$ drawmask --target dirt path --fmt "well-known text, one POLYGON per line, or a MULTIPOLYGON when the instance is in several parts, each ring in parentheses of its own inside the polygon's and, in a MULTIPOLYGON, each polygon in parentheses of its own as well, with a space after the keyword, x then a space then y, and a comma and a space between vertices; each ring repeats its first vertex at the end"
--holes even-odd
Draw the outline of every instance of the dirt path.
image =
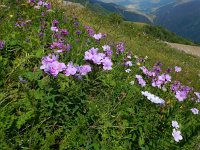
POLYGON ((166 43, 171 46, 171 47, 181 51, 184 51, 186 53, 200 57, 200 47, 198 46, 193 46, 181 44, 174 43, 164 42, 166 43))

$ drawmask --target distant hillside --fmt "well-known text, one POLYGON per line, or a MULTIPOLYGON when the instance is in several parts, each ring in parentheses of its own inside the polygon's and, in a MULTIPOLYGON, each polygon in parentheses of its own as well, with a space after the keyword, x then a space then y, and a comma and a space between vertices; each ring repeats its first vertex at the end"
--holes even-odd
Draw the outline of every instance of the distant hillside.
POLYGON ((113 3, 105 3, 100 1, 94 0, 70 0, 68 1, 77 2, 83 4, 85 6, 90 8, 90 10, 92 10, 96 12, 98 12, 104 15, 111 13, 117 13, 122 15, 125 21, 126 20, 135 22, 139 22, 152 23, 150 19, 144 14, 136 12, 132 12, 128 11, 123 7, 115 4, 113 3))
POLYGON ((160 25, 181 36, 192 40, 195 42, 200 42, 200 1, 198 0, 193 0, 191 1, 179 3, 170 4, 163 7, 162 7, 156 11, 156 16, 157 16, 154 22, 155 22, 156 25, 160 25))

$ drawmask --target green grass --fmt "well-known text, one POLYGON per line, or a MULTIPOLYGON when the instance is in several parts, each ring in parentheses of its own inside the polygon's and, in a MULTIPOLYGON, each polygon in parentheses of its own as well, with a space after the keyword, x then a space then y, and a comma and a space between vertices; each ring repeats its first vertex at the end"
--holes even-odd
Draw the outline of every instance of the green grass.
MULTIPOLYGON (((76 16, 82 20, 83 24, 92 26, 99 31, 103 32, 108 33, 110 39, 120 41, 124 41, 129 49, 135 54, 143 57, 148 56, 150 65, 152 65, 158 61, 162 62, 164 68, 172 67, 177 65, 183 67, 183 72, 179 73, 182 75, 176 78, 185 84, 195 88, 198 90, 200 89, 200 76, 199 78, 200 70, 200 61, 199 57, 193 56, 177 50, 172 48, 166 44, 156 39, 154 35, 150 34, 145 34, 144 32, 146 27, 145 25, 141 25, 137 23, 125 22, 119 25, 111 24, 108 19, 98 15, 98 14, 94 15, 90 11, 84 10, 79 10, 80 12, 78 13, 72 9, 68 9, 67 12, 72 14, 76 12, 76 16)), ((178 43, 182 43, 182 37, 181 39, 178 43)))

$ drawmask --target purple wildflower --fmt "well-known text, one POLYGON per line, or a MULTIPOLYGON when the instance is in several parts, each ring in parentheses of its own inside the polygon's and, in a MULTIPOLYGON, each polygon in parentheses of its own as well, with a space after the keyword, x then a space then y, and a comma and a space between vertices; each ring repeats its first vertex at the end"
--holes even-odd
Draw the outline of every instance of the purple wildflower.
POLYGON ((57 27, 59 23, 59 21, 55 20, 53 20, 52 25, 53 27, 57 27))
POLYGON ((198 113, 199 115, 199 110, 196 108, 192 108, 191 110, 193 114, 197 115, 198 113))
POLYGON ((77 36, 78 35, 82 34, 82 31, 78 30, 76 32, 77 36))
POLYGON ((110 46, 109 45, 106 45, 102 46, 102 47, 105 52, 107 57, 111 57, 113 52, 112 51, 110 46))
POLYGON ((181 85, 182 84, 178 81, 174 81, 173 85, 171 87, 171 91, 175 92, 178 91, 181 85))
POLYGON ((178 129, 179 127, 179 125, 177 121, 172 121, 172 127, 175 127, 173 128, 178 129))
POLYGON ((51 54, 45 57, 43 57, 42 62, 42 67, 41 65, 40 69, 45 70, 43 71, 47 73, 50 74, 55 77, 57 76, 59 72, 61 72, 65 70, 66 66, 64 63, 61 63, 57 61, 57 56, 51 54))
POLYGON ((58 32, 58 28, 54 26, 52 26, 51 29, 51 31, 58 32))
POLYGON ((65 36, 69 34, 68 30, 66 29, 61 29, 60 34, 65 36))
POLYGON ((87 31, 89 35, 89 36, 93 37, 94 36, 94 32, 93 28, 92 28, 89 26, 85 26, 85 28, 87 31))
POLYGON ((66 68, 65 73, 66 76, 75 75, 77 71, 77 69, 73 64, 71 61, 70 64, 69 62, 66 68))
POLYGON ((175 72, 181 72, 182 68, 177 66, 175 66, 175 72))
POLYGON ((99 40, 102 38, 102 33, 97 33, 99 34, 95 34, 93 35, 94 39, 99 40))
POLYGON ((196 98, 200 99, 200 92, 194 92, 194 94, 198 97, 196 98))
POLYGON ((106 57, 102 60, 103 68, 105 70, 112 70, 112 66, 113 64, 110 58, 106 57))
POLYGON ((184 91, 176 91, 176 95, 175 96, 178 100, 179 102, 185 100, 187 97, 187 93, 184 91))
POLYGON ((173 129, 172 135, 175 141, 178 142, 183 139, 183 138, 180 131, 175 129, 173 129))
POLYGON ((115 53, 120 54, 123 52, 124 52, 125 48, 124 47, 124 43, 122 42, 118 43, 116 46, 117 52, 115 53))
POLYGON ((141 87, 145 87, 146 86, 146 82, 144 80, 141 75, 136 75, 136 80, 137 78, 138 82, 141 86, 141 87))
POLYGON ((127 61, 126 63, 125 61, 125 66, 130 67, 133 65, 132 62, 133 61, 127 61))
POLYGON ((4 48, 5 46, 5 42, 4 41, 0 41, 0 50, 4 48))
POLYGON ((96 55, 98 52, 98 48, 93 48, 95 47, 92 48, 89 50, 85 52, 85 56, 84 59, 87 60, 92 60, 95 54, 96 55))
POLYGON ((79 71, 81 75, 85 75, 93 70, 92 69, 90 66, 91 65, 82 65, 84 66, 80 66, 79 71))

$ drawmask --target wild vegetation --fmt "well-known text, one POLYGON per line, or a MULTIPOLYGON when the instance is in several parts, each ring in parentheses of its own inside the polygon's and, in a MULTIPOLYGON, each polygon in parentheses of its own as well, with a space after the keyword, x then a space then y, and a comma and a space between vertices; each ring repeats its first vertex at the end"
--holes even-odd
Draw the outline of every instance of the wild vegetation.
POLYGON ((109 18, 101 18, 96 14, 75 7, 63 6, 59 3, 33 0, 15 0, 4 0, 0 5, 0 15, 1 20, 0 27, 0 105, 0 147, 5 150, 12 149, 101 149, 105 150, 110 149, 116 150, 133 149, 198 149, 200 141, 200 119, 199 115, 200 103, 198 68, 200 63, 198 58, 175 51, 153 37, 142 32, 143 26, 127 22, 110 23, 109 18))

